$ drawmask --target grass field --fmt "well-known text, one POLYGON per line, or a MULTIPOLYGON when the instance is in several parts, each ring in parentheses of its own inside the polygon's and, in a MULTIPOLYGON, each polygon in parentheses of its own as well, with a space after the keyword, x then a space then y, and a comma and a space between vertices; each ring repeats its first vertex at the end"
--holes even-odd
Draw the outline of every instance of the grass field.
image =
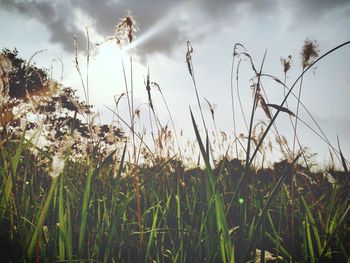
MULTIPOLYGON (((148 78, 145 83, 153 135, 151 146, 147 144, 142 131, 137 131, 138 111, 134 103, 132 82, 125 76, 125 91, 129 112, 129 120, 119 118, 124 128, 94 123, 89 103, 89 86, 81 74, 78 58, 76 64, 85 94, 85 103, 80 101, 73 91, 53 82, 41 71, 41 79, 36 79, 39 69, 20 62, 16 72, 6 62, 11 52, 3 52, 1 59, 1 86, 9 89, 8 100, 1 103, 0 180, 0 255, 2 262, 255 262, 350 262, 350 256, 350 181, 347 161, 341 151, 341 145, 332 146, 320 127, 314 132, 329 146, 333 161, 325 168, 311 166, 308 155, 298 142, 299 108, 308 109, 301 103, 302 77, 319 61, 350 42, 344 43, 319 56, 316 43, 306 40, 302 52, 302 72, 291 86, 271 75, 263 73, 264 60, 258 68, 242 44, 235 45, 232 59, 250 64, 254 75, 254 100, 250 114, 245 112, 248 133, 241 136, 234 134, 234 139, 226 145, 222 133, 216 130, 214 110, 210 105, 212 120, 204 119, 199 92, 195 78, 191 43, 187 42, 186 61, 201 116, 197 119, 190 108, 188 115, 192 122, 195 136, 195 147, 200 154, 191 157, 196 166, 189 166, 179 141, 179 135, 165 97, 161 94, 169 114, 170 126, 162 125, 154 109, 152 94, 159 86, 148 78), (285 89, 284 100, 279 104, 270 104, 264 93, 262 78, 271 78, 285 89), (289 118, 294 131, 293 145, 288 146, 275 123, 276 118, 289 118), (278 147, 284 159, 268 167, 262 160, 269 159, 269 147, 278 147), (257 126, 256 110, 264 110, 267 126, 257 126), (27 92, 11 96, 11 87, 20 82, 27 92), (298 101, 296 110, 289 108, 287 99, 293 95, 298 101), (265 142, 269 132, 274 134, 277 144, 269 145, 265 142), (41 81, 41 89, 30 89, 33 81, 41 81), (210 132, 207 128, 208 121, 213 121, 215 130, 210 132), (237 159, 239 148, 246 157, 242 160, 237 159), (218 148, 219 155, 213 155, 214 146, 218 148), (14 81, 15 75, 24 82, 14 81)), ((132 43, 134 30, 131 18, 126 18, 119 27, 127 42, 132 43)), ((290 58, 281 61, 286 76, 290 67, 290 58)), ((234 107, 232 82, 232 114, 234 123, 238 110, 234 107)), ((130 52, 128 66, 132 67, 133 56, 130 52)), ((113 112, 118 117, 118 100, 113 112)), ((232 62, 232 73, 236 71, 232 62)))

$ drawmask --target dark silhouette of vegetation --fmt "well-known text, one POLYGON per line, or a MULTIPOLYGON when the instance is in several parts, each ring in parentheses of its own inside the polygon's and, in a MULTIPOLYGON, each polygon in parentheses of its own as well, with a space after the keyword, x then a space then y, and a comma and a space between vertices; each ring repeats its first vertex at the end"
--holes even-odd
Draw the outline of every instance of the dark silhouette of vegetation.
MULTIPOLYGON (((2 98, 0 106, 0 258, 5 262, 101 261, 106 262, 236 262, 262 262, 266 261, 283 262, 346 262, 349 258, 350 237, 349 200, 350 178, 345 164, 345 171, 336 170, 334 163, 325 169, 311 169, 307 162, 303 165, 297 161, 300 156, 279 161, 268 167, 259 167, 253 160, 265 136, 255 134, 252 117, 248 143, 253 153, 245 162, 226 154, 216 159, 210 159, 211 146, 206 126, 206 144, 202 142, 192 111, 191 116, 197 140, 205 166, 189 167, 182 157, 172 156, 172 132, 167 125, 161 128, 155 143, 155 154, 150 153, 148 146, 142 143, 136 148, 136 139, 130 144, 121 128, 114 125, 95 124, 92 120, 93 107, 80 99, 73 88, 65 87, 49 78, 46 70, 40 69, 18 57, 18 51, 4 49, 0 55, 0 79, 2 98), (290 189, 295 186, 292 198, 290 189), (241 191, 241 183, 246 191, 241 191)), ((253 111, 260 105, 271 122, 274 118, 270 113, 270 108, 293 115, 289 108, 270 103, 263 95, 263 87, 258 79, 253 111)), ((188 42, 187 63, 200 107, 191 58, 192 48, 188 42)), ((121 23, 131 43, 132 39, 133 25, 128 18, 121 23)), ((152 84, 160 88, 156 83, 150 82, 148 73, 146 85, 150 107, 157 118, 150 92, 152 84)), ((143 136, 136 133, 133 119, 130 131, 142 141, 143 136)), ((256 74, 263 75, 255 69, 251 56, 244 51, 256 74)), ((289 60, 284 61, 284 73, 289 70, 289 60)), ((208 100, 215 128, 214 109, 208 100)), ((261 147, 261 153, 265 159, 266 151, 261 147)), ((219 140, 217 130, 214 135, 219 140)), ((237 143, 243 146, 236 136, 237 143)), ((201 113, 204 127, 205 121, 201 113)))
POLYGON ((35 93, 39 95, 47 92, 48 88, 47 86, 49 81, 48 75, 46 69, 39 68, 34 65, 28 65, 28 62, 27 62, 18 56, 18 51, 15 49, 12 51, 8 49, 3 49, 1 55, 9 60, 11 64, 11 70, 9 76, 10 81, 9 90, 9 94, 10 98, 17 99, 28 99, 28 95, 29 93, 32 97, 35 93))

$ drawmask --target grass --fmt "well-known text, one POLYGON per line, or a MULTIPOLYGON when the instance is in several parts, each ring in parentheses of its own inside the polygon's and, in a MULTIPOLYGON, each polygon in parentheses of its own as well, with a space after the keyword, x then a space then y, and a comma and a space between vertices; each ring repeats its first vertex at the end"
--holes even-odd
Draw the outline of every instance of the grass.
MULTIPOLYGON (((0 255, 4 262, 221 262, 225 263, 242 262, 345 262, 350 260, 349 217, 350 206, 348 162, 343 155, 338 140, 338 147, 332 146, 322 130, 313 130, 331 149, 342 165, 343 171, 330 166, 327 170, 312 170, 308 164, 308 158, 303 149, 297 149, 297 122, 303 121, 299 115, 299 107, 307 108, 300 100, 302 84, 296 97, 293 91, 305 74, 316 64, 327 56, 350 43, 346 42, 312 60, 312 56, 302 62, 302 73, 289 88, 286 83, 286 75, 289 68, 284 60, 285 76, 284 82, 263 72, 264 60, 257 71, 252 58, 241 44, 235 45, 232 67, 231 92, 233 124, 236 132, 236 119, 238 111, 235 109, 233 75, 235 71, 238 95, 238 77, 240 64, 248 60, 254 75, 254 100, 251 113, 246 121, 248 130, 244 139, 236 134, 225 150, 224 143, 220 141, 216 144, 221 153, 220 159, 213 155, 214 145, 201 107, 200 90, 195 81, 191 43, 187 42, 186 61, 200 112, 204 132, 202 132, 191 109, 188 114, 191 119, 201 166, 189 168, 186 163, 171 113, 163 93, 157 83, 151 81, 148 72, 146 87, 149 103, 150 120, 155 122, 158 134, 154 139, 154 146, 147 145, 143 133, 137 130, 137 109, 134 104, 132 67, 133 59, 130 52, 131 77, 127 77, 123 61, 125 91, 129 112, 129 121, 122 119, 118 112, 111 109, 125 126, 129 135, 120 138, 111 144, 112 148, 104 148, 100 136, 92 137, 95 127, 89 112, 75 112, 69 131, 53 156, 50 148, 37 146, 34 137, 27 136, 31 129, 27 127, 20 131, 10 124, 1 128, 0 183, 0 255), (285 159, 267 167, 258 162, 269 158, 269 152, 265 150, 266 139, 272 131, 276 136, 280 149, 286 149, 285 159), (86 139, 87 146, 82 158, 76 159, 76 148, 69 141, 76 138, 79 113, 86 120, 91 135, 86 139), (287 91, 281 104, 270 104, 264 90, 263 78, 272 78, 287 91), (281 112, 281 117, 291 118, 295 138, 292 150, 285 144, 275 122, 281 112), (153 86, 160 92, 170 118, 173 130, 160 122, 152 99, 153 86), (266 115, 266 124, 257 135, 256 112, 260 106, 266 115), (297 99, 297 113, 293 113, 286 100, 292 95, 297 99), (244 160, 237 159, 239 148, 246 154, 244 160), (237 156, 229 155, 232 148, 237 156)), ((130 16, 117 27, 116 39, 121 43, 121 34, 125 33, 128 44, 132 42, 135 29, 130 16)), ((84 88, 85 100, 89 101, 88 75, 85 81, 80 72, 79 62, 76 55, 76 66, 84 88)), ((214 128, 213 137, 219 141, 212 104, 206 100, 210 108, 214 128)))
MULTIPOLYGON (((321 173, 306 172, 309 176, 319 180, 317 187, 308 182, 299 181, 298 185, 306 184, 305 189, 297 191, 296 203, 297 209, 296 224, 298 228, 297 238, 302 240, 301 251, 297 254, 292 251, 289 243, 290 227, 288 193, 288 180, 292 164, 284 163, 284 172, 277 169, 253 170, 250 175, 257 179, 255 187, 261 191, 253 197, 244 198, 245 202, 249 202, 247 214, 254 217, 246 216, 248 229, 246 250, 240 251, 235 249, 242 241, 237 238, 240 219, 244 211, 237 198, 229 205, 234 193, 228 189, 234 189, 245 168, 229 159, 213 170, 210 165, 206 164, 206 169, 185 170, 182 164, 173 160, 160 167, 139 167, 143 234, 146 248, 140 247, 134 184, 131 177, 121 178, 124 162, 123 157, 120 161, 120 174, 116 177, 99 175, 98 169, 108 173, 109 167, 99 167, 93 171, 83 163, 78 165, 70 163, 60 176, 52 179, 45 173, 37 173, 35 178, 31 178, 29 185, 20 177, 29 167, 22 166, 13 182, 21 192, 15 200, 15 195, 9 198, 3 211, 2 224, 2 255, 13 261, 34 261, 38 258, 49 261, 62 260, 72 260, 129 262, 154 260, 158 262, 185 262, 199 260, 213 262, 241 262, 254 258, 254 252, 257 247, 262 248, 259 240, 265 240, 264 249, 288 261, 293 257, 300 261, 318 260, 324 258, 330 261, 347 259, 349 253, 348 226, 348 215, 350 203, 345 194, 349 186, 344 172, 339 174, 337 183, 333 185, 326 181, 321 173), (79 182, 78 173, 89 174, 79 182), (74 191, 72 186, 67 185, 69 179, 76 188, 83 190, 74 191), (39 190, 36 184, 40 184, 44 188, 39 190), (29 204, 19 200, 28 200, 29 204)), ((202 144, 201 150, 206 160, 209 155, 202 144)))

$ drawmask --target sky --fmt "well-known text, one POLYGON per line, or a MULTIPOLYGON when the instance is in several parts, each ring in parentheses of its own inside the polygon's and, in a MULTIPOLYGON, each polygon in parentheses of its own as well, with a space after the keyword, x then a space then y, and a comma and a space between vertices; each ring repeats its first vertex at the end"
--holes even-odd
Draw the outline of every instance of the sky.
MULTIPOLYGON (((287 85, 292 84, 302 70, 301 51, 305 40, 317 41, 320 55, 342 43, 350 40, 350 0, 300 0, 288 1, 266 0, 255 1, 203 0, 182 1, 168 0, 75 0, 0 0, 0 48, 17 48, 21 57, 28 60, 37 50, 46 50, 34 56, 33 61, 39 66, 52 70, 52 76, 67 86, 75 87, 82 96, 82 86, 74 64, 74 35, 77 40, 79 52, 78 56, 84 81, 89 76, 90 101, 101 115, 101 122, 111 122, 113 117, 107 107, 114 107, 114 98, 125 91, 122 60, 125 64, 128 81, 130 75, 129 52, 119 49, 114 41, 104 41, 114 35, 116 26, 126 15, 132 15, 136 21, 138 30, 135 34, 135 47, 133 51, 133 73, 135 105, 139 105, 142 118, 148 121, 147 95, 144 83, 149 68, 151 80, 159 84, 171 110, 178 132, 182 129, 186 138, 195 138, 190 120, 189 107, 193 108, 198 124, 200 119, 194 88, 186 64, 186 44, 189 40, 193 48, 192 59, 201 104, 210 130, 215 130, 211 120, 210 109, 204 98, 215 106, 216 129, 224 131, 232 138, 233 128, 231 97, 231 68, 234 43, 243 44, 258 69, 266 53, 263 72, 271 74, 283 80, 283 68, 279 59, 292 55, 292 63, 287 79, 287 85), (91 44, 91 59, 88 71, 86 67, 86 30, 88 30, 91 44), (63 61, 63 75, 61 66, 59 59, 63 61)), ((350 97, 350 46, 346 46, 322 60, 304 77, 301 100, 323 130, 332 144, 336 147, 338 135, 345 159, 350 159, 350 114, 348 102, 350 97)), ((328 146, 306 125, 298 124, 298 133, 301 144, 317 154, 317 161, 326 163, 329 158, 328 146)), ((239 80, 239 90, 245 115, 250 116, 252 101, 251 79, 254 75, 247 60, 240 63, 239 80)), ((270 103, 279 105, 283 98, 283 87, 268 79, 263 79, 263 85, 270 103)), ((280 114, 276 123, 280 131, 292 146, 292 129, 287 114, 280 114)), ((153 100, 162 124, 169 123, 169 117, 160 95, 154 91, 153 100)), ((248 134, 238 105, 236 85, 234 95, 237 128, 237 133, 248 134)), ((302 108, 299 116, 314 129, 318 129, 302 108)), ((262 110, 258 108, 255 121, 267 121, 262 110)), ((288 101, 292 111, 296 109, 296 100, 291 97, 288 101)), ((121 106, 121 111, 126 110, 127 105, 125 100, 121 106)))

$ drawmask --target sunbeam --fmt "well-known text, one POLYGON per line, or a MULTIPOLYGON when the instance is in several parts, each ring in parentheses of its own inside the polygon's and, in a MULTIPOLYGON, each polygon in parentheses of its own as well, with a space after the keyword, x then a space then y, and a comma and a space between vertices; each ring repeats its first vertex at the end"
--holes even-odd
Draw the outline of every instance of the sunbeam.
POLYGON ((159 20, 148 29, 142 33, 130 44, 126 46, 121 49, 121 52, 124 52, 128 50, 136 48, 144 44, 152 39, 157 35, 168 28, 170 26, 177 20, 179 19, 179 15, 185 8, 189 7, 190 3, 178 3, 177 5, 168 12, 163 15, 159 20))

